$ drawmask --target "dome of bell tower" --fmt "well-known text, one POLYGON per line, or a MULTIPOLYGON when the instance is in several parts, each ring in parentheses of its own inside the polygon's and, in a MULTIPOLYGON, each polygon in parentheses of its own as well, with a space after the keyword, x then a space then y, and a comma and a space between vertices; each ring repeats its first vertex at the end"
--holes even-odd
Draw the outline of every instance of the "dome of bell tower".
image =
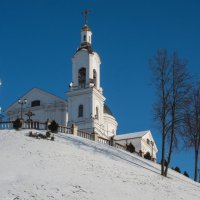
POLYGON ((82 31, 91 31, 90 27, 86 24, 82 27, 82 31))

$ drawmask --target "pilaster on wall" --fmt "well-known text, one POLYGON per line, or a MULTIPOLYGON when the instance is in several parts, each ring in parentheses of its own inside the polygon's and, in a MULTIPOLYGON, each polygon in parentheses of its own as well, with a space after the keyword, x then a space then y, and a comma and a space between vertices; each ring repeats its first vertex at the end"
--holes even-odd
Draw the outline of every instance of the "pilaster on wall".
POLYGON ((98 142, 98 134, 94 132, 93 135, 94 133, 94 141, 98 142))
POLYGON ((139 154, 141 157, 144 157, 144 151, 143 153, 140 149, 139 154))
POLYGON ((72 134, 76 136, 78 135, 78 127, 74 124, 72 124, 71 129, 72 134))

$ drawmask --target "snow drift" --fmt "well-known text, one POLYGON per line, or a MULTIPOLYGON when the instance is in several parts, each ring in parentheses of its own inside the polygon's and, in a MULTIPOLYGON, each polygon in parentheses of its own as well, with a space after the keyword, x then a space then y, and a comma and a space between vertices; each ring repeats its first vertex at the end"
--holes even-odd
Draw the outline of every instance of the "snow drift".
POLYGON ((118 149, 71 135, 57 134, 54 141, 32 138, 27 136, 28 131, 0 130, 0 157, 1 161, 0 168, 0 200, 83 200, 87 199, 92 200, 131 200, 135 199, 140 200, 165 200, 169 199, 178 200, 200 200, 200 184, 196 183, 190 179, 170 169, 168 178, 163 178, 160 174, 160 165, 146 160, 118 149))

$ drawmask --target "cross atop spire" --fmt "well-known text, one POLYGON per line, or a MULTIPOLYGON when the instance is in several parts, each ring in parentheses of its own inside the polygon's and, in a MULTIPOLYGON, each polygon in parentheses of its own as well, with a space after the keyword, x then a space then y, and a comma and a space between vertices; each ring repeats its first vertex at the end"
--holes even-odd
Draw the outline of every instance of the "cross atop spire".
POLYGON ((86 9, 82 12, 82 16, 83 15, 85 20, 85 24, 88 24, 88 15, 92 12, 90 10, 86 9))

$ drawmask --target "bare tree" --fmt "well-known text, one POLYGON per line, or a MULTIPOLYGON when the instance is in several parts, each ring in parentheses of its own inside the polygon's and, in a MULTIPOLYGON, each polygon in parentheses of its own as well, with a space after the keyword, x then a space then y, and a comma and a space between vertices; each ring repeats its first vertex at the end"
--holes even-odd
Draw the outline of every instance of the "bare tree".
POLYGON ((186 105, 188 101, 187 96, 189 89, 188 81, 189 77, 186 67, 186 63, 179 59, 176 53, 170 58, 167 53, 166 49, 162 49, 157 52, 155 57, 151 60, 150 64, 154 77, 154 84, 156 88, 157 100, 153 108, 155 118, 156 122, 159 126, 162 136, 162 146, 161 169, 161 173, 163 176, 167 176, 168 168, 172 157, 172 153, 174 148, 177 144, 177 138, 179 135, 180 126, 183 119, 183 112, 186 105), (167 150, 166 148, 167 137, 169 142, 169 147, 167 150))
POLYGON ((173 150, 178 144, 178 139, 177 139, 180 135, 183 121, 185 108, 186 108, 189 101, 188 99, 188 95, 190 90, 190 83, 189 85, 190 76, 187 70, 187 63, 179 58, 175 52, 174 51, 171 61, 170 69, 171 69, 169 85, 169 99, 168 97, 169 103, 169 111, 168 122, 167 127, 169 131, 168 135, 169 143, 169 147, 167 155, 167 160, 165 168, 164 176, 167 176, 168 169, 171 159, 173 150))
POLYGON ((193 148, 194 148, 195 160, 194 176, 194 180, 197 181, 198 175, 198 162, 200 146, 200 83, 196 83, 193 88, 190 97, 190 103, 187 108, 184 117, 184 129, 183 131, 185 138, 186 147, 193 148))
POLYGON ((170 72, 169 67, 169 61, 168 57, 167 52, 165 49, 162 49, 158 50, 154 58, 151 59, 150 62, 151 69, 153 73, 154 82, 156 89, 157 98, 157 102, 155 103, 153 108, 154 112, 154 117, 155 119, 158 123, 158 127, 161 132, 162 136, 162 146, 161 165, 161 175, 164 175, 165 161, 165 150, 166 146, 167 126, 167 117, 169 110, 168 102, 169 94, 169 86, 168 88, 169 82, 169 76, 170 72))

